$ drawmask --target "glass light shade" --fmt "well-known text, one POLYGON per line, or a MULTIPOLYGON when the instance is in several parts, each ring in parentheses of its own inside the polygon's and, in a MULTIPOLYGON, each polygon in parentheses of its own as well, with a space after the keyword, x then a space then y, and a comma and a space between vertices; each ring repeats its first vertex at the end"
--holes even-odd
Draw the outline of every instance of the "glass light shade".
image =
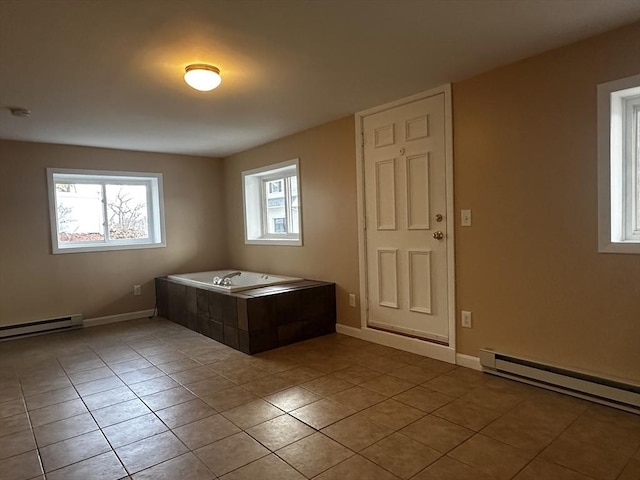
POLYGON ((220 71, 217 67, 205 64, 193 64, 186 67, 184 77, 186 83, 193 88, 200 91, 210 91, 219 86, 222 80, 220 75, 220 71))

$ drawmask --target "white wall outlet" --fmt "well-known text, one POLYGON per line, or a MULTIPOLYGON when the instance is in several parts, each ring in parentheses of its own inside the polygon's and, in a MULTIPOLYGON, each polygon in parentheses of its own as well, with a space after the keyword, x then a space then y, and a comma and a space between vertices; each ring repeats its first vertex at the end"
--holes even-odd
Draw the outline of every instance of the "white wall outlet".
POLYGON ((462 210, 461 211, 461 226, 471 226, 472 224, 472 211, 469 209, 464 209, 462 210))
POLYGON ((134 285, 133 288, 133 294, 134 296, 138 296, 141 295, 141 286, 139 285, 134 285))
POLYGON ((461 314, 461 326, 465 328, 472 328, 472 312, 468 311, 462 311, 461 314))
POLYGON ((354 294, 349 294, 349 306, 352 307, 356 307, 356 295, 354 294))

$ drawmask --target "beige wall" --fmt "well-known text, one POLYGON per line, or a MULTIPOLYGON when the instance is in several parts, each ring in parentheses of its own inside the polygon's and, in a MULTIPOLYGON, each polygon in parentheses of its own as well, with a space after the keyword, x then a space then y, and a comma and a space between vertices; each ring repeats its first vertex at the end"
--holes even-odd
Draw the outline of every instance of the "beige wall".
POLYGON ((355 148, 355 126, 353 117, 348 117, 285 138, 225 159, 225 181, 228 210, 227 216, 229 263, 232 267, 261 272, 289 275, 334 282, 337 286, 337 311, 339 323, 360 327, 359 309, 348 307, 348 293, 358 293, 358 259, 355 148), (244 245, 243 209, 241 172, 247 170, 293 159, 300 158, 300 170, 303 222, 303 247, 244 245))
POLYGON ((517 63, 453 85, 456 212, 463 208, 473 209, 473 227, 456 229, 457 310, 473 310, 474 329, 458 329, 458 350, 476 357, 479 347, 490 347, 566 365, 640 381, 640 256, 597 253, 596 84, 640 73, 640 23, 517 63))
POLYGON ((0 141, 0 324, 10 324, 81 312, 87 318, 137 311, 153 307, 155 298, 153 278, 172 273, 219 268, 225 264, 224 216, 221 160, 186 156, 6 141, 0 141), (167 243, 165 248, 52 255, 46 177, 46 167, 159 172, 163 174, 167 243), (133 297, 133 284, 142 284, 142 296, 133 297))

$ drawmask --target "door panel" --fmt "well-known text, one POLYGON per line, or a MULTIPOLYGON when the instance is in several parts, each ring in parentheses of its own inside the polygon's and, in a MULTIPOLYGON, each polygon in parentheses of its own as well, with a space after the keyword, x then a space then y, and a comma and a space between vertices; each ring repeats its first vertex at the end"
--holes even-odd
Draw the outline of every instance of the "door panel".
POLYGON ((444 93, 367 116, 363 118, 365 201, 368 325, 446 343, 449 337, 447 278, 445 143, 444 93), (442 239, 434 238, 435 232, 443 232, 442 239))

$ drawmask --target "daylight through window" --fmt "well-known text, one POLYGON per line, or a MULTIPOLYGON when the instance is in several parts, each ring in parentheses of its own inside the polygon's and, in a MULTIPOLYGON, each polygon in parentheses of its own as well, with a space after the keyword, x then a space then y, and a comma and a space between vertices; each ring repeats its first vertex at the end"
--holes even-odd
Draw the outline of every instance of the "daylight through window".
POLYGON ((292 245, 302 245, 300 224, 301 220, 298 167, 298 159, 259 169, 243 172, 244 205, 245 219, 245 243, 292 245))
POLYGON ((163 246, 162 183, 162 174, 135 173, 131 172, 106 172, 48 169, 49 190, 53 252, 58 253, 153 247, 163 246))

